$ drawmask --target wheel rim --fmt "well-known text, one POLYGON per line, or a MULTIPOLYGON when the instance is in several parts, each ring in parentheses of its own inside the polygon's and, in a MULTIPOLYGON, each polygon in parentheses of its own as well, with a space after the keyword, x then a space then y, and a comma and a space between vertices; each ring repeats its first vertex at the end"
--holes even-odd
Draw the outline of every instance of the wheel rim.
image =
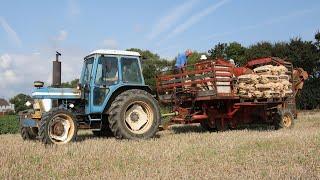
POLYGON ((283 117, 283 123, 286 128, 290 127, 292 123, 292 120, 290 116, 286 115, 283 117))
POLYGON ((137 101, 129 105, 126 110, 125 117, 125 122, 126 126, 132 133, 137 134, 142 134, 148 131, 151 127, 153 123, 154 119, 154 115, 151 106, 146 103, 141 101, 137 101))
POLYGON ((70 115, 62 114, 58 114, 54 116, 49 123, 48 128, 48 133, 49 137, 53 143, 58 144, 64 144, 70 141, 73 137, 75 132, 75 128, 72 117, 68 116, 70 115))

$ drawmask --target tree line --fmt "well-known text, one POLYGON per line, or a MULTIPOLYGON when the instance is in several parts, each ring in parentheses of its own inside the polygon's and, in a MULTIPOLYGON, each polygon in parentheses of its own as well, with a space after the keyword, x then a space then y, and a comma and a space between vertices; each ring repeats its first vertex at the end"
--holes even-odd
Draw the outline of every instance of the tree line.
MULTIPOLYGON (((250 60, 263 57, 279 57, 288 61, 292 62, 294 67, 300 67, 307 71, 310 77, 306 81, 303 89, 297 96, 297 107, 300 109, 314 109, 320 107, 320 78, 319 74, 320 66, 320 32, 317 32, 314 37, 314 40, 310 41, 304 40, 298 37, 297 38, 293 38, 287 41, 275 42, 274 43, 266 41, 257 42, 247 47, 238 42, 220 42, 216 44, 206 52, 201 52, 193 51, 194 53, 188 59, 188 64, 193 64, 199 61, 202 54, 207 55, 210 59, 223 58, 228 60, 232 58, 239 67, 245 64, 250 60)), ((141 59, 145 83, 151 87, 154 91, 156 82, 155 79, 156 75, 170 67, 174 65, 174 59, 168 59, 162 58, 157 54, 148 50, 145 50, 134 48, 129 49, 130 50, 139 52, 141 55, 141 59)), ((20 94, 10 99, 11 103, 15 104, 16 111, 22 110, 26 108, 23 103, 19 103, 21 99, 25 102, 26 99, 31 99, 31 96, 20 94)), ((75 88, 80 80, 78 79, 72 80, 74 81, 62 83, 63 87, 75 88)))

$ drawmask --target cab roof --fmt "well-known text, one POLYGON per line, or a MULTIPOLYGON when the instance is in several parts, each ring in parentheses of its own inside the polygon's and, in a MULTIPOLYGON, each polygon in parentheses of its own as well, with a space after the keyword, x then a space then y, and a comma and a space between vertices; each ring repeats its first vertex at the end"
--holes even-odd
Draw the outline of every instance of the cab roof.
POLYGON ((106 49, 98 49, 100 50, 96 50, 92 52, 87 56, 86 57, 96 54, 111 55, 117 55, 132 56, 136 56, 140 57, 141 56, 140 53, 132 51, 115 50, 106 49))

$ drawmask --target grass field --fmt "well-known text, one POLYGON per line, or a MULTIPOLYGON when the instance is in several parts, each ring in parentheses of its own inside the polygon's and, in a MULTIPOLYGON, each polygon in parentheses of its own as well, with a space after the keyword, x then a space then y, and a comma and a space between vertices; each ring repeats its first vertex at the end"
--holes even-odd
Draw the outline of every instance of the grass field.
POLYGON ((3 134, 14 134, 19 132, 19 121, 17 116, 13 115, 7 115, 5 116, 0 116, 0 135, 3 134))
POLYGON ((291 178, 298 179, 320 179, 320 113, 302 113, 297 121, 293 129, 276 131, 270 130, 245 129, 216 133, 203 132, 199 127, 192 126, 184 127, 174 127, 170 130, 159 132, 157 138, 146 141, 136 141, 116 140, 112 138, 96 138, 85 132, 80 137, 80 142, 62 146, 46 147, 38 142, 24 142, 18 134, 12 135, 0 135, 0 179, 42 179, 46 178, 59 179, 87 179, 91 178, 116 179, 204 179, 219 179, 223 178, 230 179, 287 179, 291 178))

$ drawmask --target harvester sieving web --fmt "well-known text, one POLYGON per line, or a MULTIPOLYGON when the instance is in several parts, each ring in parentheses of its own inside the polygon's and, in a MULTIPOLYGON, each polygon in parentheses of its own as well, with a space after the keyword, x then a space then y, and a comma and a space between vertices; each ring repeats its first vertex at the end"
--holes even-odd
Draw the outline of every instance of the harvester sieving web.
POLYGON ((265 123, 272 124, 279 128, 291 128, 297 115, 295 104, 295 95, 303 87, 303 81, 309 76, 301 69, 293 69, 292 64, 278 58, 264 58, 251 61, 244 67, 237 67, 225 60, 206 60, 187 67, 178 74, 174 74, 172 70, 162 72, 156 76, 156 96, 144 82, 139 53, 130 51, 106 50, 96 50, 85 57, 79 84, 76 88, 61 88, 61 63, 59 59, 60 53, 56 53, 56 59, 53 63, 53 82, 51 87, 45 87, 42 81, 35 81, 32 95, 33 101, 26 103, 31 109, 19 113, 20 117, 21 135, 24 140, 38 139, 45 144, 64 144, 76 140, 78 129, 90 129, 96 136, 107 136, 112 135, 119 139, 145 139, 152 138, 160 128, 161 118, 159 103, 170 106, 172 112, 161 116, 171 116, 170 121, 164 125, 200 123, 202 127, 210 131, 217 130, 224 130, 228 128, 236 128, 238 124, 249 123, 265 123))

